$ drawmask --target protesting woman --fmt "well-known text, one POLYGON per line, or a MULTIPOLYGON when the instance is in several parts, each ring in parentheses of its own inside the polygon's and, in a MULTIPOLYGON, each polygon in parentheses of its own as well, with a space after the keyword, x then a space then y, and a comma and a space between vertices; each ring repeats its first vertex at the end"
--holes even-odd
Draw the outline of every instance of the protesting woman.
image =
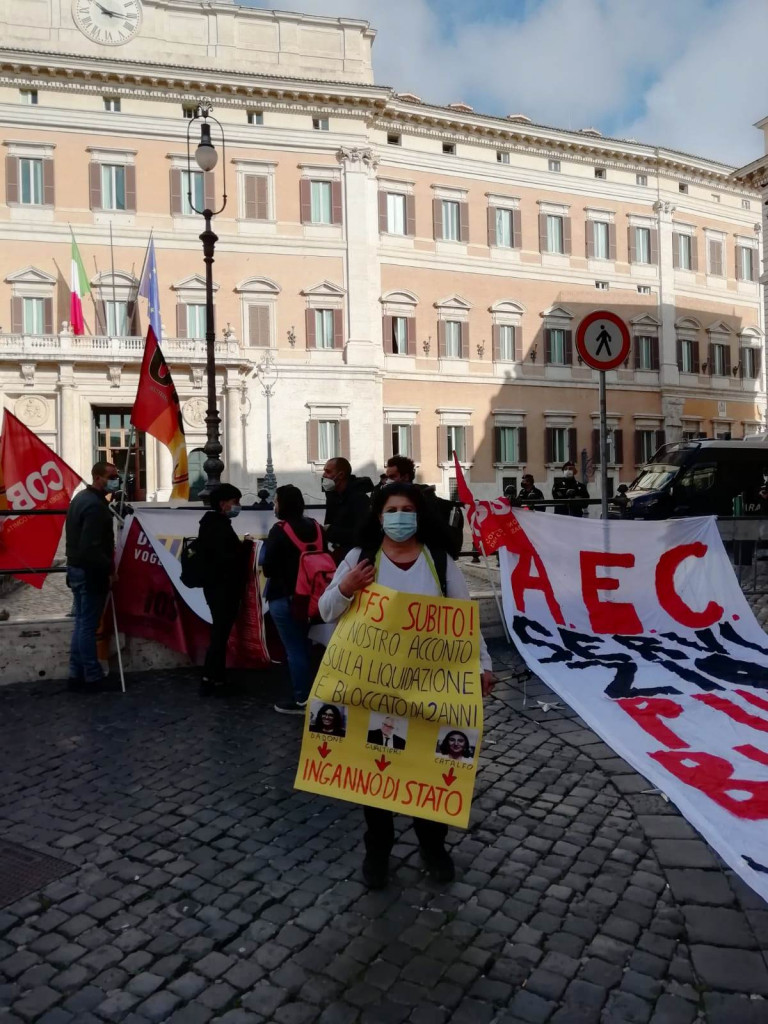
MULTIPOLYGON (((450 540, 442 523, 431 517, 419 488, 410 483, 397 483, 383 488, 374 496, 370 515, 361 532, 361 546, 351 550, 339 567, 330 586, 320 599, 320 613, 326 622, 335 621, 347 610, 357 592, 376 582, 395 590, 406 593, 469 599, 468 587, 454 560, 445 553, 450 540)), ((364 837, 366 854, 363 864, 363 877, 370 888, 381 888, 387 883, 389 856, 395 837, 392 811, 365 806, 364 811, 367 830, 364 837)), ((445 884, 454 878, 454 865, 445 847, 447 825, 416 817, 414 825, 422 856, 432 878, 445 884)), ((481 636, 480 640, 483 695, 488 696, 495 682, 488 653, 481 636)))

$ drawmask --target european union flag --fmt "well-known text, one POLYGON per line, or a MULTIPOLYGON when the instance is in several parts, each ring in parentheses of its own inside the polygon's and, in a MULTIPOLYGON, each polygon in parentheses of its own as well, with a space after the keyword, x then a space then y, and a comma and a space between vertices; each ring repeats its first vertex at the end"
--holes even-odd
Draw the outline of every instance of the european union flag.
POLYGON ((139 286, 139 295, 148 299, 148 310, 149 320, 157 339, 161 342, 162 336, 158 279, 155 252, 153 240, 150 236, 144 270, 139 286))

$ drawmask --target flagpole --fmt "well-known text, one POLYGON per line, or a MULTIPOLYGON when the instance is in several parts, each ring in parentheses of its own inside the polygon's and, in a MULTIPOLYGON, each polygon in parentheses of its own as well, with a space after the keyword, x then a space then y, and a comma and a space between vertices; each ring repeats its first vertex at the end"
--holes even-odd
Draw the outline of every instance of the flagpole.
POLYGON ((120 336, 124 336, 125 320, 123 317, 123 323, 121 324, 122 330, 118 332, 117 315, 117 302, 116 295, 115 272, 114 255, 113 240, 112 223, 110 219, 109 228, 110 245, 111 267, 113 302, 115 314, 115 323, 116 333, 120 336))
MULTIPOLYGON (((152 226, 150 233, 144 255, 141 272, 139 276, 134 299, 133 298, 134 304, 136 304, 140 295, 141 286, 146 268, 149 251, 153 236, 153 228, 152 226)), ((158 337, 158 344, 160 344, 161 339, 158 337)))
POLYGON ((126 457, 123 478, 123 484, 121 492, 119 516, 123 517, 123 510, 125 502, 125 489, 127 484, 131 453, 133 447, 135 435, 135 426, 131 423, 129 438, 129 442, 126 457))
MULTIPOLYGON (((92 301, 94 308, 95 321, 97 326, 102 328, 104 336, 108 336, 108 323, 102 320, 100 324, 98 305, 94 295, 93 290, 91 290, 92 301)), ((95 255, 93 253, 93 260, 97 278, 99 275, 98 266, 95 255)))
POLYGON ((121 652, 115 603, 112 589, 108 595, 112 606, 112 614, 115 639, 122 693, 125 694, 126 690, 123 666, 121 652))

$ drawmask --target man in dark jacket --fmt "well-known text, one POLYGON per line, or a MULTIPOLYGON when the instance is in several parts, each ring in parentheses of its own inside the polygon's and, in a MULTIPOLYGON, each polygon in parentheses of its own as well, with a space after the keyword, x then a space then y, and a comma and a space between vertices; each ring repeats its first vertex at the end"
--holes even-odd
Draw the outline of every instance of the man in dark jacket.
POLYGON ((368 494, 372 489, 372 482, 367 478, 360 479, 352 474, 350 464, 347 459, 340 457, 329 460, 324 467, 321 487, 326 496, 326 508, 325 521, 326 539, 333 549, 334 558, 340 562, 355 545, 357 532, 367 517, 370 509, 370 502, 368 494))
MULTIPOLYGON (((530 508, 530 502, 543 501, 544 497, 542 491, 535 486, 534 478, 530 473, 523 476, 520 490, 517 496, 511 503, 516 507, 530 508)), ((544 511, 543 505, 538 510, 544 511)), ((534 504, 533 509, 537 510, 536 506, 534 504)))
POLYGON ((584 510, 588 507, 589 494, 586 485, 578 480, 576 474, 576 467, 574 463, 569 461, 562 466, 562 476, 555 479, 552 492, 553 499, 572 499, 569 505, 557 505, 554 510, 556 514, 567 515, 575 517, 583 517, 584 510))
POLYGON ((74 601, 74 625, 70 649, 69 684, 70 689, 94 689, 104 680, 104 673, 96 652, 96 631, 104 609, 111 584, 116 580, 113 570, 114 543, 113 520, 106 496, 117 492, 120 486, 119 472, 113 464, 103 461, 95 464, 91 471, 92 483, 74 497, 68 509, 65 527, 67 569, 67 585, 72 590, 74 601))

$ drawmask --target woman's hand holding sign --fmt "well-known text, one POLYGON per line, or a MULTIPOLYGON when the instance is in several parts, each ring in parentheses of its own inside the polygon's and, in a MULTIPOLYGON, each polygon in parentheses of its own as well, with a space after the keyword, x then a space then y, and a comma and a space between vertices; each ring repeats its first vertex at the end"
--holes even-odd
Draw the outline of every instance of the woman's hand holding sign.
POLYGON ((498 680, 496 676, 492 671, 487 670, 482 672, 481 678, 482 692, 483 697, 489 697, 498 680))
POLYGON ((376 573, 375 568, 371 563, 366 560, 362 560, 344 576, 339 586, 339 590, 342 595, 347 598, 351 598, 357 592, 366 588, 375 582, 376 573))

